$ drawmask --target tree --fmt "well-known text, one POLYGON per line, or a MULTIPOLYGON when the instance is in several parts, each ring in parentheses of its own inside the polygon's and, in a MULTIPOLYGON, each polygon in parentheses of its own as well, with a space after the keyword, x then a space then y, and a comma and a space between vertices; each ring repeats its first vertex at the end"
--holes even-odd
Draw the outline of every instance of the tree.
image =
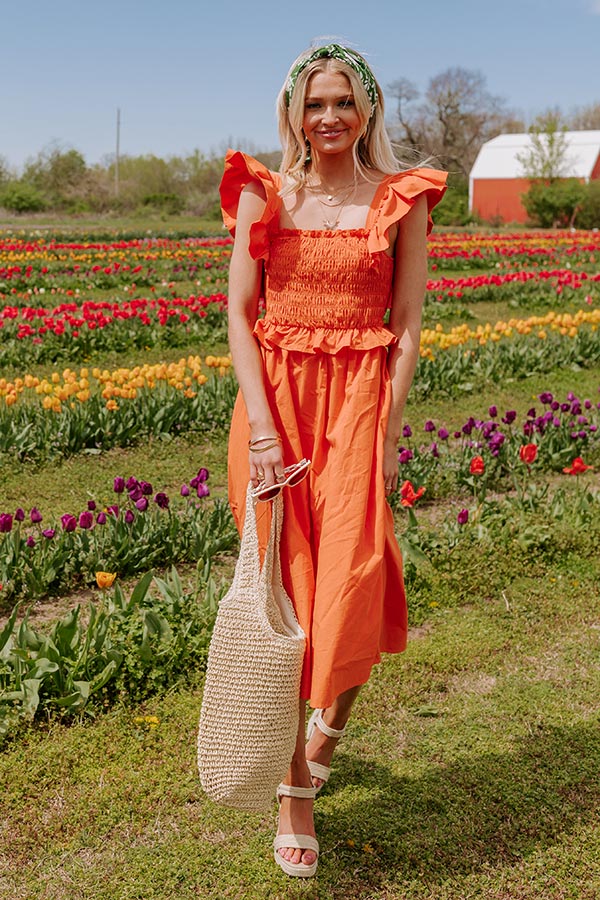
POLYGON ((576 108, 569 117, 568 122, 569 128, 573 130, 600 130, 600 101, 583 107, 576 108))
POLYGON ((30 185, 48 198, 50 205, 61 205, 70 200, 82 183, 85 178, 87 170, 85 160, 81 153, 74 149, 64 149, 56 144, 52 144, 39 153, 37 157, 27 163, 21 180, 30 185))
POLYGON ((396 100, 396 121, 392 125, 392 136, 419 153, 432 155, 450 171, 466 180, 482 143, 505 131, 522 130, 523 126, 505 106, 504 101, 488 92, 484 76, 480 72, 452 66, 431 79, 424 96, 424 102, 416 103, 420 95, 418 89, 409 79, 401 78, 390 85, 387 90, 396 100))
POLYGON ((566 126, 563 122, 562 115, 558 109, 552 109, 540 114, 529 128, 530 142, 529 147, 521 153, 516 154, 517 160, 521 163, 524 177, 532 180, 541 179, 550 182, 567 176, 569 172, 568 146, 566 136, 566 126))

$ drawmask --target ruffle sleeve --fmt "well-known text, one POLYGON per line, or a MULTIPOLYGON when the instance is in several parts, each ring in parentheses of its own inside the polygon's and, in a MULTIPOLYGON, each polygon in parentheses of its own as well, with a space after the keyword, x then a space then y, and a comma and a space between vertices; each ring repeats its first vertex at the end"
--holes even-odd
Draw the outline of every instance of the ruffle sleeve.
POLYGON ((388 234, 390 227, 407 214, 421 194, 425 194, 428 206, 428 222, 427 233, 429 234, 433 226, 431 211, 441 200, 446 190, 447 173, 442 171, 425 167, 420 167, 395 174, 383 183, 378 201, 374 204, 368 239, 368 248, 371 253, 385 251, 389 246, 388 234))
POLYGON ((281 203, 278 193, 279 189, 278 177, 257 160, 239 151, 228 150, 225 159, 225 167, 219 190, 224 224, 234 237, 240 197, 243 187, 252 182, 262 185, 266 195, 266 204, 261 219, 251 225, 249 252, 254 259, 267 259, 269 254, 269 226, 278 220, 281 203))

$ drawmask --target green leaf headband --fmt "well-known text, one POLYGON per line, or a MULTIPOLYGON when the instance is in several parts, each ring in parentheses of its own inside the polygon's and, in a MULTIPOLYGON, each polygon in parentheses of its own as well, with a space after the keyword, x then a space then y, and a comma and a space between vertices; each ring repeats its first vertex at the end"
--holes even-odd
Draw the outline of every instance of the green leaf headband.
POLYGON ((354 51, 341 45, 334 43, 315 49, 311 54, 300 61, 292 70, 289 75, 286 87, 286 101, 288 108, 299 75, 307 66, 316 60, 320 59, 335 58, 350 66, 359 76, 366 90, 371 102, 371 116, 374 112, 378 102, 378 94, 375 79, 371 70, 362 57, 354 51))

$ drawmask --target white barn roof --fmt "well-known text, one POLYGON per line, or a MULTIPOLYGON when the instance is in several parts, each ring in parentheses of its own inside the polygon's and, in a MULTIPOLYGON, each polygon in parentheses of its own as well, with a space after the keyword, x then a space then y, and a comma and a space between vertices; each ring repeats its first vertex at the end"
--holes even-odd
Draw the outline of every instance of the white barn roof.
MULTIPOLYGON (((501 135, 485 143, 481 148, 470 173, 470 179, 509 179, 525 177, 521 163, 517 158, 517 154, 522 154, 527 151, 532 141, 529 133, 501 135)), ((589 179, 600 152, 600 130, 564 132, 568 148, 565 160, 565 176, 589 179)))

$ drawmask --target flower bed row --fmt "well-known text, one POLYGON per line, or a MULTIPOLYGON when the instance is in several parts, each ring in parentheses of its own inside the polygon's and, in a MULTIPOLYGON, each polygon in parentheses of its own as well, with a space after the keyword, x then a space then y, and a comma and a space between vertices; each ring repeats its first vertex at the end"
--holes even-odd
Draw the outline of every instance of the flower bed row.
POLYGON ((6 306, 0 312, 0 339, 2 343, 2 358, 4 365, 20 366, 24 361, 42 363, 65 360, 91 359, 94 355, 153 347, 175 347, 185 345, 197 340, 213 342, 226 339, 226 295, 212 294, 207 296, 136 298, 118 302, 102 301, 88 301, 81 303, 62 303, 55 307, 28 307, 6 306))
POLYGON ((486 233, 455 233, 434 231, 430 238, 429 253, 430 260, 435 260, 434 267, 441 269, 481 268, 495 265, 527 267, 550 261, 557 263, 568 259, 572 265, 597 262, 600 249, 600 234, 595 231, 563 231, 546 232, 486 233))
POLYGON ((487 419, 469 416, 462 426, 451 431, 443 424, 427 420, 419 427, 409 423, 404 425, 399 455, 400 478, 418 486, 443 481, 446 491, 474 484, 474 474, 487 484, 498 486, 504 479, 516 486, 523 473, 523 465, 535 472, 561 471, 575 458, 600 459, 600 399, 580 398, 572 391, 563 399, 556 398, 549 390, 538 394, 538 401, 520 420, 515 410, 506 410, 502 415, 495 404, 489 407, 487 419), (476 470, 472 467, 474 458, 478 460, 476 470))
POLYGON ((115 477, 113 486, 116 502, 105 504, 90 499, 84 510, 63 513, 59 522, 47 524, 39 508, 9 510, 0 510, 0 601, 2 605, 23 594, 31 599, 76 585, 88 585, 94 582, 96 571, 107 571, 124 576, 146 571, 156 565, 168 565, 176 561, 206 561, 216 553, 229 548, 235 540, 235 531, 226 503, 219 500, 207 506, 205 498, 209 496, 207 468, 201 468, 191 480, 183 484, 178 497, 172 499, 163 491, 156 492, 150 482, 133 477, 115 477))

